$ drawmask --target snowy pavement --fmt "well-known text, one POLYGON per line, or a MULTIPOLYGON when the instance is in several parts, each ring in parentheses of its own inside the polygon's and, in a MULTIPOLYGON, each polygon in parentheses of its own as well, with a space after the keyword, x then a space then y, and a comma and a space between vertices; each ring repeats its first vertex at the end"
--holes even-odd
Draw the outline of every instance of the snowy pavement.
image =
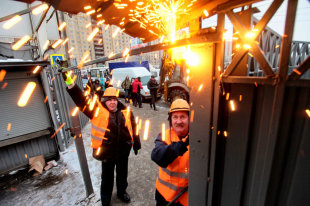
MULTIPOLYGON (((88 123, 85 127, 82 132, 92 183, 94 190, 94 194, 87 198, 84 184, 76 151, 74 142, 62 153, 58 165, 45 172, 41 175, 33 177, 26 173, 27 170, 23 170, 11 175, 1 178, 3 179, 7 178, 6 184, 0 184, 0 206, 35 205, 39 206, 62 205, 101 205, 100 198, 100 189, 101 163, 92 157, 92 150, 90 146, 90 124, 88 123)), ((155 205, 154 195, 155 193, 155 182, 158 171, 156 164, 150 160, 151 152, 154 147, 154 141, 161 129, 161 125, 165 122, 168 126, 167 118, 168 106, 164 103, 160 103, 158 107, 158 111, 151 110, 149 104, 145 103, 142 109, 132 107, 135 115, 143 120, 141 134, 144 128, 144 121, 150 119, 149 139, 143 141, 143 137, 140 133, 142 148, 136 157, 132 151, 129 158, 129 163, 128 186, 127 191, 131 197, 131 203, 122 203, 116 196, 116 186, 114 183, 114 190, 112 197, 111 205, 116 206, 127 205, 132 206, 155 205)))

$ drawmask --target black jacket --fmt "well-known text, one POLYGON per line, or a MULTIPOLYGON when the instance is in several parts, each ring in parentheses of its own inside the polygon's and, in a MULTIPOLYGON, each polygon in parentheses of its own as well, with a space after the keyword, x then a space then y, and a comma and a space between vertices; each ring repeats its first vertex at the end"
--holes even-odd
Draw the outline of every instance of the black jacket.
MULTIPOLYGON (((128 157, 132 146, 132 140, 130 134, 128 130, 125 126, 125 118, 122 113, 121 110, 127 109, 122 103, 118 101, 117 112, 110 112, 109 119, 108 128, 110 131, 106 133, 105 137, 109 140, 104 140, 101 147, 100 154, 98 155, 96 154, 97 150, 93 150, 93 157, 98 160, 106 162, 114 161, 120 158, 124 157, 128 157)), ((76 84, 73 88, 67 90, 69 94, 72 98, 75 103, 85 115, 91 119, 93 118, 96 109, 90 111, 85 98, 82 92, 76 84)), ((133 146, 134 150, 139 150, 141 147, 139 136, 134 135, 133 140, 133 146)), ((131 122, 134 134, 136 134, 136 125, 134 117, 131 111, 131 122)), ((107 108, 103 102, 102 104, 103 107, 107 108)))
POLYGON ((147 84, 147 88, 151 91, 149 92, 157 92, 158 87, 159 87, 157 82, 154 78, 154 80, 150 79, 147 84))

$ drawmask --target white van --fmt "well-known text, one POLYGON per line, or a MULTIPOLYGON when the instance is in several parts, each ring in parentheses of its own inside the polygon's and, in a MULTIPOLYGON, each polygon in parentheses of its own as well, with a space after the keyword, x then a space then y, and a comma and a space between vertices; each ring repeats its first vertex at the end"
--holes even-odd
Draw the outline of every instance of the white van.
POLYGON ((147 88, 147 84, 151 77, 151 73, 144 67, 129 67, 125 68, 121 68, 113 69, 112 72, 112 86, 120 90, 120 95, 124 95, 124 89, 121 88, 121 85, 124 80, 125 80, 126 76, 129 76, 129 79, 140 77, 141 79, 141 83, 143 87, 144 88, 140 91, 142 96, 142 100, 151 98, 149 89, 147 88))

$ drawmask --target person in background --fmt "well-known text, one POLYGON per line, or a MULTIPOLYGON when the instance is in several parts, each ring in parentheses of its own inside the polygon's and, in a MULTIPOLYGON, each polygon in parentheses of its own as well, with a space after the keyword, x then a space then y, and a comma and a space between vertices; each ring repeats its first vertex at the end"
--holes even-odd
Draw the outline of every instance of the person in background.
POLYGON ((104 87, 100 82, 98 79, 96 79, 93 85, 94 93, 97 94, 99 99, 101 99, 103 95, 103 87, 104 87))
POLYGON ((138 102, 139 105, 139 108, 142 108, 142 101, 141 97, 140 90, 144 88, 143 87, 140 80, 140 77, 136 78, 132 84, 132 90, 133 100, 133 104, 136 108, 138 102))
POLYGON ((106 206, 110 204, 114 181, 114 170, 116 166, 116 177, 117 195, 122 201, 127 203, 130 202, 130 196, 126 191, 128 184, 127 180, 128 172, 128 157, 132 146, 136 156, 141 148, 141 145, 139 135, 136 135, 136 125, 133 113, 124 106, 117 98, 117 90, 112 87, 107 88, 104 93, 102 101, 98 101, 93 108, 89 107, 87 103, 87 100, 80 89, 66 73, 63 73, 64 79, 67 86, 67 91, 79 109, 90 119, 91 127, 91 146, 93 149, 93 157, 102 162, 101 189, 101 199, 102 205, 106 206))
POLYGON ((125 93, 125 103, 129 103, 129 92, 131 84, 130 79, 129 81, 129 77, 128 74, 123 82, 122 81, 121 87, 124 89, 125 93))
POLYGON ((102 86, 102 90, 105 91, 105 78, 104 77, 100 77, 100 83, 102 86))
POLYGON ((105 89, 109 88, 107 87, 112 87, 112 85, 110 83, 110 79, 108 77, 105 83, 105 89))
POLYGON ((157 95, 157 91, 158 87, 159 87, 157 82, 154 76, 152 75, 150 79, 147 84, 148 89, 150 90, 151 98, 150 107, 152 108, 153 105, 154 110, 157 111, 155 103, 156 101, 157 95))
POLYGON ((189 115, 190 107, 186 100, 178 99, 173 101, 170 108, 168 119, 169 120, 170 128, 165 131, 165 136, 160 133, 155 141, 155 147, 151 154, 151 158, 159 167, 159 171, 156 183, 156 190, 155 197, 157 206, 163 206, 170 203, 174 206, 188 206, 188 195, 187 188, 188 190, 189 158, 189 115))

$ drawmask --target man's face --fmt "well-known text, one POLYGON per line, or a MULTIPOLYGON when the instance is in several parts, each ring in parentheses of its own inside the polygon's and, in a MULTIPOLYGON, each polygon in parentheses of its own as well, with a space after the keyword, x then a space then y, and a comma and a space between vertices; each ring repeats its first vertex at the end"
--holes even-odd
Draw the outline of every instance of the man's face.
POLYGON ((118 102, 117 99, 113 98, 114 99, 107 100, 105 103, 109 111, 113 112, 116 111, 117 106, 118 102))
POLYGON ((172 127, 178 136, 184 136, 188 133, 189 127, 189 121, 188 112, 184 111, 175 111, 177 112, 173 112, 171 118, 172 127))

